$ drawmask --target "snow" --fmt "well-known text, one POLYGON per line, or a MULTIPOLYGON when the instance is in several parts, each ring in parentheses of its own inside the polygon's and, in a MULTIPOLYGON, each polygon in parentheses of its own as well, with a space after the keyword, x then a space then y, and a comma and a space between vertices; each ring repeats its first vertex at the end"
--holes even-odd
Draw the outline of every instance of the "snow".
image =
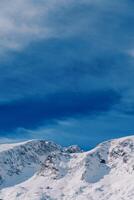
POLYGON ((133 182, 134 178, 134 136, 128 137, 113 140, 102 143, 92 150, 85 152, 81 151, 77 146, 67 147, 69 148, 63 148, 51 142, 41 141, 30 141, 18 144, 0 145, 0 188, 1 186, 0 195, 0 199, 5 200, 134 200, 134 186, 133 182), (10 169, 12 173, 9 173, 10 169))
POLYGON ((8 144, 0 144, 0 152, 6 151, 12 149, 17 146, 23 145, 23 144, 27 143, 27 141, 25 142, 18 143, 8 144))

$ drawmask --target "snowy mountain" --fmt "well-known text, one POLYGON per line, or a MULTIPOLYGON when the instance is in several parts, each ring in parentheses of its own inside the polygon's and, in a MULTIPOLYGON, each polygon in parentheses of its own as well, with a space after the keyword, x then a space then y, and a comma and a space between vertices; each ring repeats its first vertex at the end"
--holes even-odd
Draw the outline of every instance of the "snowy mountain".
POLYGON ((50 142, 40 140, 36 140, 14 144, 0 144, 0 200, 134 200, 134 136, 113 140, 102 143, 92 150, 85 152, 81 151, 79 147, 73 146, 65 148, 50 142))

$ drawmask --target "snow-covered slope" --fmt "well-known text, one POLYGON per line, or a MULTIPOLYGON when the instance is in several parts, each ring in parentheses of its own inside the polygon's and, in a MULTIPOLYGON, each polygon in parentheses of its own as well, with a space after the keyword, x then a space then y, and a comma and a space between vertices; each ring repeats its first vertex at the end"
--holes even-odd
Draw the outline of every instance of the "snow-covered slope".
POLYGON ((134 200, 134 136, 123 138, 105 142, 99 145, 93 150, 86 152, 81 151, 77 146, 75 146, 64 148, 51 142, 41 141, 35 141, 37 140, 16 144, 0 145, 0 199, 5 200, 134 200))

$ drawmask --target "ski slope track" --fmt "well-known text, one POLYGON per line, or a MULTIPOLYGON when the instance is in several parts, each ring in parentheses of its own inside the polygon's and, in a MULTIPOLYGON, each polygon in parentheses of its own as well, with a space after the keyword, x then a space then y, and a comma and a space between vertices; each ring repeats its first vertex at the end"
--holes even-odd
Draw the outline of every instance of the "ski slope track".
POLYGON ((134 200, 134 136, 128 137, 113 140, 102 143, 92 150, 85 152, 80 150, 79 146, 72 146, 65 148, 51 142, 40 140, 34 140, 21 143, 11 144, 0 144, 0 200, 134 200))

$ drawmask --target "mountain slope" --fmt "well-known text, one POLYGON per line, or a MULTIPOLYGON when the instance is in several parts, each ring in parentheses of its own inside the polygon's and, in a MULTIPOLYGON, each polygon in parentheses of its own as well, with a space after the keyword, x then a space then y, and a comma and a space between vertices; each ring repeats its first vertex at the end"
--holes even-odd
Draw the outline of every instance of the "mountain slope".
POLYGON ((108 141, 101 144, 91 151, 83 152, 76 146, 64 148, 51 142, 41 141, 30 141, 23 143, 11 145, 1 145, 0 148, 0 199, 7 200, 73 200, 121 200, 134 200, 134 186, 133 182, 134 178, 134 136, 108 141))

